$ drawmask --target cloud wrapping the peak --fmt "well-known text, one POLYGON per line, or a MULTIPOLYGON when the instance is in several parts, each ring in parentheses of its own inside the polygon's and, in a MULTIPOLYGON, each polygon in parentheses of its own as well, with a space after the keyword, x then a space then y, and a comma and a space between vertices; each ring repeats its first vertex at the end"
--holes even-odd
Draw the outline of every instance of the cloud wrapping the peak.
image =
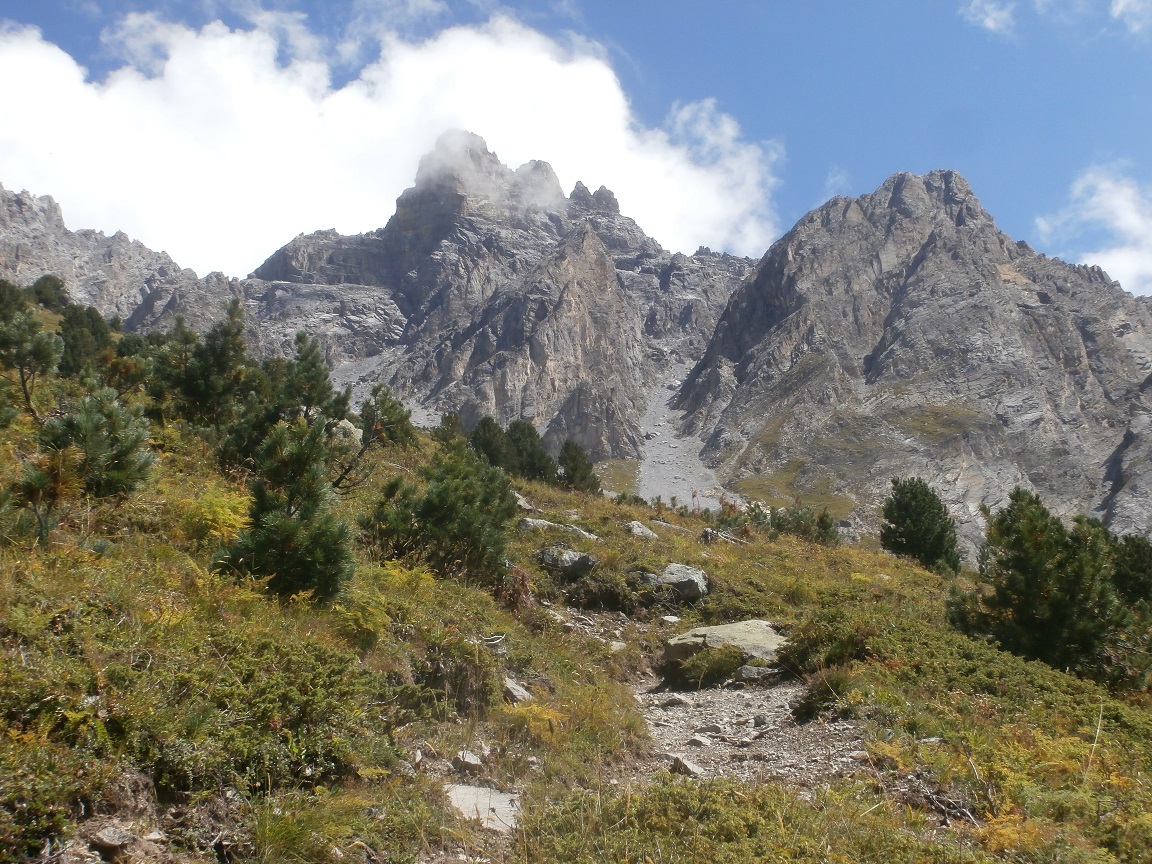
MULTIPOLYGON (((0 30, 0 96, 6 107, 6 122, 0 126, 0 183, 56 197, 70 226, 124 231, 202 273, 215 269, 243 276, 296 233, 327 228, 353 233, 379 228, 392 215, 395 197, 414 180, 418 161, 446 128, 475 131, 512 168, 535 158, 551 163, 566 191, 578 181, 613 189, 624 212, 669 249, 692 252, 699 244, 759 256, 778 233, 771 199, 780 146, 744 140, 738 124, 711 100, 674 106, 664 128, 645 128, 634 117, 619 81, 597 46, 563 45, 513 20, 497 16, 482 26, 449 28, 424 41, 411 41, 381 29, 378 53, 348 83, 333 88, 333 72, 347 57, 347 46, 325 44, 298 13, 267 11, 253 4, 250 29, 232 30, 217 21, 197 30, 150 14, 128 14, 105 40, 125 61, 103 81, 90 81, 75 60, 31 28, 0 30)), ((360 3, 364 18, 385 26, 389 14, 436 15, 438 0, 360 3)))
POLYGON ((1112 238, 1103 248, 1081 254, 1078 263, 1098 265, 1130 292, 1145 295, 1152 294, 1152 187, 1143 186, 1125 174, 1120 166, 1094 166, 1083 173, 1072 185, 1070 204, 1059 213, 1037 219, 1037 227, 1043 240, 1048 242, 1081 232, 1088 227, 1102 229, 1112 238))

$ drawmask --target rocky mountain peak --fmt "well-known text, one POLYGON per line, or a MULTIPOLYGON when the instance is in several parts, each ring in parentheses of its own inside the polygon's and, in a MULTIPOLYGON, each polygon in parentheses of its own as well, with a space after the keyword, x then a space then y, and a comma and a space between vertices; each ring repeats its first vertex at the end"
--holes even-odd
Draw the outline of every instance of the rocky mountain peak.
POLYGON ((521 212, 533 208, 542 210, 559 211, 564 208, 565 198, 557 177, 549 164, 541 161, 529 161, 513 172, 488 148, 484 139, 470 132, 452 129, 439 137, 433 150, 421 159, 414 186, 402 195, 397 209, 414 200, 425 202, 430 198, 436 198, 463 214, 489 211, 492 207, 521 212))
POLYGON ((1000 507, 1016 484, 1036 490, 1061 514, 1094 513, 1122 531, 1149 524, 1148 484, 1132 467, 1152 445, 1145 431, 1152 408, 1140 387, 1152 371, 1152 322, 1146 305, 1124 292, 1101 272, 1046 258, 1001 232, 958 172, 936 171, 926 175, 894 174, 874 192, 854 199, 836 198, 802 218, 762 259, 755 275, 733 295, 704 355, 678 397, 689 414, 687 428, 707 439, 706 451, 730 480, 775 500, 817 497, 838 507, 874 513, 891 476, 923 475, 940 489, 972 542, 980 535, 980 506, 1000 507))
POLYGON ((569 198, 569 209, 575 213, 592 211, 614 215, 620 215, 620 208, 617 200, 613 192, 602 186, 593 194, 582 182, 577 181, 569 198))
POLYGON ((865 196, 873 208, 882 207, 902 217, 910 219, 934 218, 942 215, 959 225, 976 220, 991 223, 991 218, 978 202, 969 184, 958 172, 951 170, 937 170, 925 175, 917 175, 906 172, 894 174, 871 196, 865 196))
POLYGON ((0 230, 7 231, 20 227, 25 229, 35 227, 45 231, 66 231, 61 209, 55 200, 49 196, 36 196, 26 191, 15 193, 9 192, 0 183, 0 230))

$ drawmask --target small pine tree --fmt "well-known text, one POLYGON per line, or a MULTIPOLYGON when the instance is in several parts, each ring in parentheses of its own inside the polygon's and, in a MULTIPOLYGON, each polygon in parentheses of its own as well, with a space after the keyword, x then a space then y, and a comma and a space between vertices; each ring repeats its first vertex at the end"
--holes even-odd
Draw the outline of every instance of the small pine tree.
POLYGON ((319 342, 302 331, 295 336, 295 356, 286 366, 280 397, 284 419, 292 419, 298 415, 311 425, 320 417, 325 418, 325 422, 337 422, 347 417, 351 398, 351 387, 339 393, 333 389, 328 367, 323 357, 319 342))
POLYGON ((146 477, 155 458, 148 445, 150 426, 139 409, 126 407, 120 403, 114 390, 102 389, 87 396, 71 411, 48 419, 39 433, 40 442, 46 449, 60 451, 74 447, 79 455, 78 473, 88 494, 98 498, 126 495, 135 490, 146 477))
POLYGON ((77 470, 78 455, 74 447, 60 450, 48 450, 35 455, 24 463, 21 474, 5 492, 11 502, 31 514, 37 539, 42 544, 47 543, 51 529, 55 526, 57 510, 64 501, 80 493, 82 483, 77 470))
POLYGON ((1068 531, 1059 518, 1050 513, 1036 494, 1017 488, 1011 493, 1008 506, 989 517, 985 546, 981 554, 979 580, 984 589, 966 593, 955 589, 949 601, 949 620, 966 632, 992 635, 1005 650, 1063 669, 1070 669, 1095 677, 1105 677, 1114 660, 1107 656, 1113 635, 1127 626, 1126 614, 1112 580, 1112 550, 1107 531, 1098 521, 1077 517, 1073 530, 1068 531))
POLYGON ((349 529, 331 510, 332 494, 326 476, 325 432, 320 423, 310 427, 301 421, 276 425, 261 446, 256 459, 257 476, 251 487, 250 525, 225 552, 219 566, 236 572, 268 577, 267 588, 282 597, 308 591, 317 601, 331 599, 354 568, 349 529))
POLYGON ((29 289, 29 294, 34 302, 44 308, 58 312, 63 312, 70 302, 66 292, 64 283, 58 276, 47 274, 37 279, 29 289))
POLYGON ((342 492, 360 486, 371 476, 372 468, 366 457, 372 448, 388 444, 406 447, 416 443, 416 432, 410 420, 410 413, 385 385, 376 384, 371 392, 369 399, 362 401, 358 417, 359 436, 335 436, 330 446, 333 472, 332 488, 342 492))
MULTIPOLYGON (((225 318, 210 329, 202 342, 193 347, 180 382, 189 418, 221 429, 233 417, 241 382, 251 372, 244 340, 244 311, 239 299, 233 298, 227 308, 225 318)), ((183 347, 183 340, 179 340, 176 347, 183 347)))
POLYGON ((22 309, 4 319, 0 317, 0 369, 13 372, 19 385, 26 410, 38 422, 43 421, 34 401, 36 384, 41 377, 55 372, 59 363, 63 349, 63 342, 57 334, 41 332, 40 324, 29 311, 22 309))
POLYGON ((902 479, 892 478, 892 492, 884 504, 883 513, 885 524, 881 526, 880 538, 882 547, 895 554, 912 557, 927 569, 937 569, 955 573, 959 571, 960 563, 954 520, 949 516, 945 505, 933 489, 920 477, 902 479))
POLYGON ((422 490, 397 477, 387 485, 372 514, 362 518, 360 524, 365 539, 386 558, 415 557, 424 560, 440 575, 471 577, 490 585, 501 585, 507 570, 505 556, 507 527, 516 515, 517 506, 506 475, 502 470, 488 464, 460 440, 435 457, 421 472, 427 486, 422 490))
POLYGON ((441 417, 439 425, 431 431, 432 439, 445 446, 450 446, 458 439, 465 439, 460 416, 457 412, 446 412, 441 417))
POLYGON ((110 329, 103 318, 95 308, 69 305, 64 309, 60 327, 60 335, 63 341, 63 349, 58 371, 61 376, 76 376, 95 367, 102 352, 109 348, 112 342, 110 329))
POLYGON ((516 456, 506 432, 491 416, 482 417, 468 437, 469 444, 475 452, 486 460, 492 466, 502 468, 511 473, 516 456))
POLYGON ((529 421, 521 419, 511 422, 507 429, 507 438, 514 455, 512 467, 513 473, 526 479, 555 484, 557 479, 558 467, 556 462, 549 454, 535 426, 529 421))
POLYGON ((362 441, 366 444, 378 442, 386 442, 402 446, 409 446, 416 443, 416 433, 411 421, 411 412, 405 408, 402 402, 394 397, 388 387, 378 383, 373 388, 368 399, 361 403, 359 418, 362 441))
POLYGON ((569 438, 562 446, 558 461, 560 470, 560 482, 565 486, 574 490, 591 494, 601 494, 602 490, 601 484, 585 451, 577 442, 569 438))
POLYGON ((1137 535, 1128 535, 1114 540, 1113 553, 1114 569, 1113 580, 1116 587, 1126 602, 1134 604, 1141 602, 1152 604, 1152 544, 1145 537, 1137 535))
POLYGON ((20 287, 4 279, 0 279, 0 324, 9 322, 17 314, 25 310, 28 303, 27 293, 20 287))

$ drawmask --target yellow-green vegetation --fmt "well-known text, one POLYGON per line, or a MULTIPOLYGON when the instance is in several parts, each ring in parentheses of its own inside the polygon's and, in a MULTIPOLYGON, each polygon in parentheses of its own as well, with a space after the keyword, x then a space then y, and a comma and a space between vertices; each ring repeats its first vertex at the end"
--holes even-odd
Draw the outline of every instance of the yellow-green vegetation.
POLYGON ((929 444, 938 445, 959 437, 974 427, 988 423, 989 417, 960 403, 945 403, 934 405, 920 405, 885 412, 882 416, 894 426, 905 431, 910 435, 929 444))
POLYGON ((596 464, 595 469, 605 491, 614 494, 634 494, 637 488, 641 464, 639 460, 631 459, 609 459, 596 464))
MULTIPOLYGON (((449 433, 393 435, 397 407, 385 401, 353 418, 380 417, 372 449, 361 453, 326 442, 330 458, 308 461, 311 471, 355 479, 329 496, 298 496, 288 480, 266 490, 267 437, 287 423, 323 423, 298 394, 272 411, 269 394, 303 367, 220 364, 187 333, 150 354, 134 339, 142 377, 116 397, 127 412, 146 410, 150 432, 143 480, 105 493, 69 443, 53 452, 39 420, 22 410, 0 433, 0 862, 56 854, 95 818, 116 818, 142 833, 161 828, 167 853, 187 862, 401 862, 457 847, 509 864, 568 862, 1139 862, 1152 860, 1152 707, 1144 691, 1115 690, 1009 654, 949 626, 946 601, 953 581, 882 552, 813 544, 725 512, 695 514, 528 481, 516 484, 549 521, 578 526, 598 540, 558 528, 525 531, 494 518, 482 530, 500 532, 507 562, 433 555, 443 546, 411 533, 391 545, 365 536, 342 538, 351 566, 326 592, 277 590, 275 564, 219 566, 273 511, 291 542, 293 509, 253 506, 295 496, 334 523, 352 526, 384 501, 416 508, 431 534, 438 482, 458 513, 467 509, 472 482, 490 485, 503 478, 453 460, 462 443, 449 433), (651 747, 628 688, 656 662, 669 611, 680 617, 676 630, 755 617, 771 620, 791 639, 780 665, 809 685, 793 716, 812 725, 849 717, 862 727, 866 751, 849 777, 812 778, 807 787, 670 777, 651 747), (486 749, 483 783, 520 791, 524 814, 511 839, 485 833, 452 815, 443 788, 454 753, 486 749), (674 562, 700 567, 711 575, 712 593, 691 606, 648 590, 636 576, 674 562), (590 553, 598 564, 574 583, 544 571, 537 554, 552 544, 590 553), (180 371, 181 355, 200 376, 158 396, 146 387, 149 363, 180 371), (623 649, 571 625, 564 606, 576 600, 611 626, 623 649), (34 485, 26 477, 54 452, 74 468, 34 485), (263 389, 227 396, 270 413, 238 412, 217 398, 261 375, 263 389), (526 687, 534 698, 515 704, 502 696, 507 676, 526 687), (635 519, 655 528, 658 539, 635 538, 626 528, 635 519), (700 540, 705 527, 723 527, 729 539, 700 540)), ((67 413, 85 397, 86 384, 44 373, 35 397, 44 414, 67 413)), ((738 661, 731 651, 715 650, 680 670, 700 684, 720 683, 738 661)), ((18 407, 23 399, 10 375, 0 389, 18 407)), ((336 398, 313 387, 337 414, 336 398)))
POLYGON ((748 499, 760 501, 770 507, 789 507, 798 501, 819 510, 827 509, 835 521, 846 518, 858 504, 853 499, 832 491, 832 479, 823 475, 811 483, 799 481, 801 474, 807 466, 807 461, 795 458, 779 469, 739 480, 732 484, 732 489, 748 499))

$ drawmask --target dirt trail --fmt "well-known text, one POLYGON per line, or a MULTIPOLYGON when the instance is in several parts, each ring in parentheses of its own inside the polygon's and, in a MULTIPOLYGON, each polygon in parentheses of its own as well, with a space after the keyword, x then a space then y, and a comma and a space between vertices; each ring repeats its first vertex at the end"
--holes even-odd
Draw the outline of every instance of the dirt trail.
POLYGON ((769 779, 800 787, 814 786, 833 776, 855 772, 866 758, 860 725, 849 721, 795 723, 789 708, 804 694, 804 685, 794 681, 740 690, 716 689, 683 693, 662 690, 653 681, 634 687, 635 695, 658 751, 650 770, 665 770, 677 756, 701 768, 701 777, 725 777, 749 781, 769 779))

